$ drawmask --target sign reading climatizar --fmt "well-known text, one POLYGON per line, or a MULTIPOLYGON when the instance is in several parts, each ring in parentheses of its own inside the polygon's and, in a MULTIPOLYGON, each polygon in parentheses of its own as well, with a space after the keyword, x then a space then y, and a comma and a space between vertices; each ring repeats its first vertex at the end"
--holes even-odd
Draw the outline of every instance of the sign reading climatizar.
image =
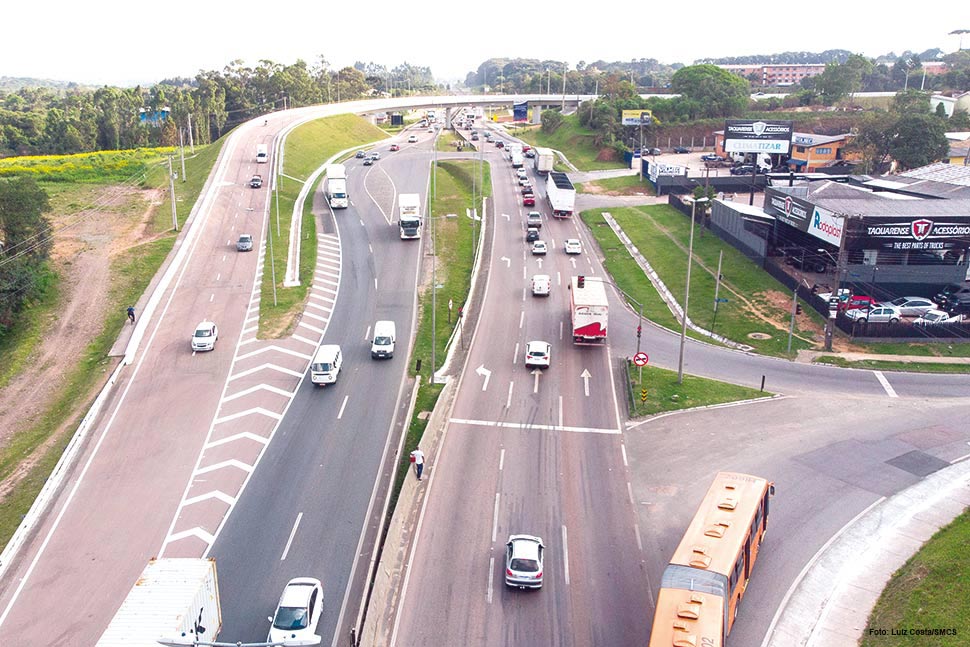
POLYGON ((747 152, 777 154, 786 154, 790 153, 793 130, 793 121, 778 121, 726 120, 725 125, 725 137, 724 148, 726 152, 747 152))

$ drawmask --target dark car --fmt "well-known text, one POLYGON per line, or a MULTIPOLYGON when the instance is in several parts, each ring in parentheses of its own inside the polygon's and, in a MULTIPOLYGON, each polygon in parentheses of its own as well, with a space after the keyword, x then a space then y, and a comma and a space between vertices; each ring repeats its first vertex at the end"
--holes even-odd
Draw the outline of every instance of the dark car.
POLYGON ((535 150, 530 148, 530 149, 524 151, 524 156, 528 158, 535 158, 536 155, 535 150))
POLYGON ((477 133, 472 133, 471 137, 471 141, 478 141, 479 139, 479 137, 477 133))
POLYGON ((785 251, 785 263, 803 270, 819 273, 825 273, 830 265, 834 262, 832 258, 825 254, 806 249, 790 249, 785 251))
POLYGON ((754 165, 748 164, 743 164, 741 165, 735 166, 730 169, 730 175, 751 175, 755 169, 754 165))
POLYGON ((673 152, 677 154, 683 154, 688 153, 690 152, 689 148, 682 146, 678 146, 673 148, 673 152))
POLYGON ((365 157, 366 153, 362 150, 358 150, 355 155, 355 158, 360 159, 366 158, 365 157))
POLYGON ((531 242, 539 240, 540 234, 538 228, 534 227, 528 227, 526 235, 526 241, 531 242))
POLYGON ((662 151, 658 148, 649 148, 644 150, 645 154, 654 156, 663 154, 662 153, 662 151))
POLYGON ((950 284, 944 287, 933 299, 942 309, 947 309, 948 303, 958 300, 966 300, 970 299, 970 283, 962 284, 950 284))
POLYGON ((526 185, 522 186, 522 193, 524 196, 527 195, 533 195, 534 193, 533 187, 531 185, 526 185))
POLYGON ((713 153, 709 153, 701 156, 701 160, 703 161, 720 162, 726 160, 723 157, 713 153))
POLYGON ((501 149, 505 146, 504 142, 500 140, 496 140, 494 143, 496 147, 501 149))

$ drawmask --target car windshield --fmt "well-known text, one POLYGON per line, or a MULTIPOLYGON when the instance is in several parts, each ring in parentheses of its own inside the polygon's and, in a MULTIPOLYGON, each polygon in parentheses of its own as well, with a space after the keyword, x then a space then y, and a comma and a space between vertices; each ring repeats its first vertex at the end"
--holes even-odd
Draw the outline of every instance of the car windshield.
POLYGON ((285 630, 297 630, 306 628, 308 623, 308 616, 307 609, 302 607, 280 607, 277 612, 276 617, 273 624, 274 628, 285 630))
POLYGON ((379 336, 375 338, 374 343, 376 345, 390 345, 390 337, 386 336, 379 336))
MULTIPOLYGON (((891 304, 897 306, 903 306, 910 300, 904 297, 901 297, 896 299, 889 302, 891 304)), ((918 302, 914 305, 919 305, 918 302)))
POLYGON ((212 336, 212 329, 208 328, 200 328, 195 331, 195 337, 207 337, 212 336))
POLYGON ((538 561, 531 559, 513 558, 511 561, 510 567, 513 571, 526 572, 537 572, 539 569, 538 561))
POLYGON ((322 363, 314 363, 311 368, 315 372, 329 372, 331 369, 331 364, 324 362, 322 363))

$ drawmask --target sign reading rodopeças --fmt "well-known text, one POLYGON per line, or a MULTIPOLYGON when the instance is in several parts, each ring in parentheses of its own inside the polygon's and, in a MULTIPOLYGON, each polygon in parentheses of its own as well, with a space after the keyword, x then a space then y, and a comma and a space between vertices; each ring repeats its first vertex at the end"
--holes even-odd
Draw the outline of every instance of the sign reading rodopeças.
POLYGON ((726 120, 725 125, 725 137, 724 148, 726 152, 760 152, 780 154, 786 154, 790 152, 793 129, 793 121, 762 121, 740 120, 726 120))

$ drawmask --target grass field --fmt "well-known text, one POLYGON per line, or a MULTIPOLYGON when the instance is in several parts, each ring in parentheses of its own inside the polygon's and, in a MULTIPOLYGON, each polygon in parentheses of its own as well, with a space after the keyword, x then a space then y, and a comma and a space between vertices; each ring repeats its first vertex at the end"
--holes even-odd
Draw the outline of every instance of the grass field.
POLYGON ((52 182, 72 184, 83 183, 105 184, 114 183, 137 182, 169 155, 178 155, 178 150, 173 147, 159 147, 128 150, 87 152, 68 155, 24 156, 5 158, 0 159, 0 177, 21 176, 32 177, 41 182, 52 182))
POLYGON ((595 133, 581 126, 576 115, 570 115, 565 117, 561 126, 553 134, 544 134, 539 126, 512 128, 510 133, 533 146, 552 148, 563 152, 567 157, 580 171, 620 168, 626 167, 622 159, 598 160, 601 152, 600 148, 594 145, 595 133))
POLYGON ((682 384, 678 384, 676 371, 647 366, 642 368, 642 383, 640 368, 631 364, 628 368, 630 390, 627 394, 630 417, 635 418, 666 412, 771 396, 772 394, 749 388, 709 379, 685 375, 682 384))
POLYGON ((302 215, 300 286, 284 287, 289 238, 294 206, 304 183, 316 169, 337 152, 387 137, 385 132, 354 115, 338 115, 309 122, 293 130, 287 139, 283 175, 279 180, 278 213, 276 200, 272 201, 266 261, 261 286, 260 318, 258 337, 263 338, 276 338, 287 335, 295 327, 297 316, 301 312, 308 293, 312 271, 316 261, 316 224, 312 212, 312 192, 307 198, 302 215), (273 273, 275 264, 275 295, 273 273))
POLYGON ((606 195, 656 195, 653 186, 637 175, 630 175, 604 179, 591 182, 577 184, 576 188, 578 192, 606 195))
POLYGON ((879 598, 869 618, 860 647, 912 647, 916 646, 961 647, 968 644, 967 638, 970 634, 970 559, 966 548, 970 543, 970 511, 966 511, 950 524, 939 531, 901 568, 894 574, 879 598), (939 628, 955 630, 955 634, 948 636, 919 636, 892 634, 900 629, 939 628))

